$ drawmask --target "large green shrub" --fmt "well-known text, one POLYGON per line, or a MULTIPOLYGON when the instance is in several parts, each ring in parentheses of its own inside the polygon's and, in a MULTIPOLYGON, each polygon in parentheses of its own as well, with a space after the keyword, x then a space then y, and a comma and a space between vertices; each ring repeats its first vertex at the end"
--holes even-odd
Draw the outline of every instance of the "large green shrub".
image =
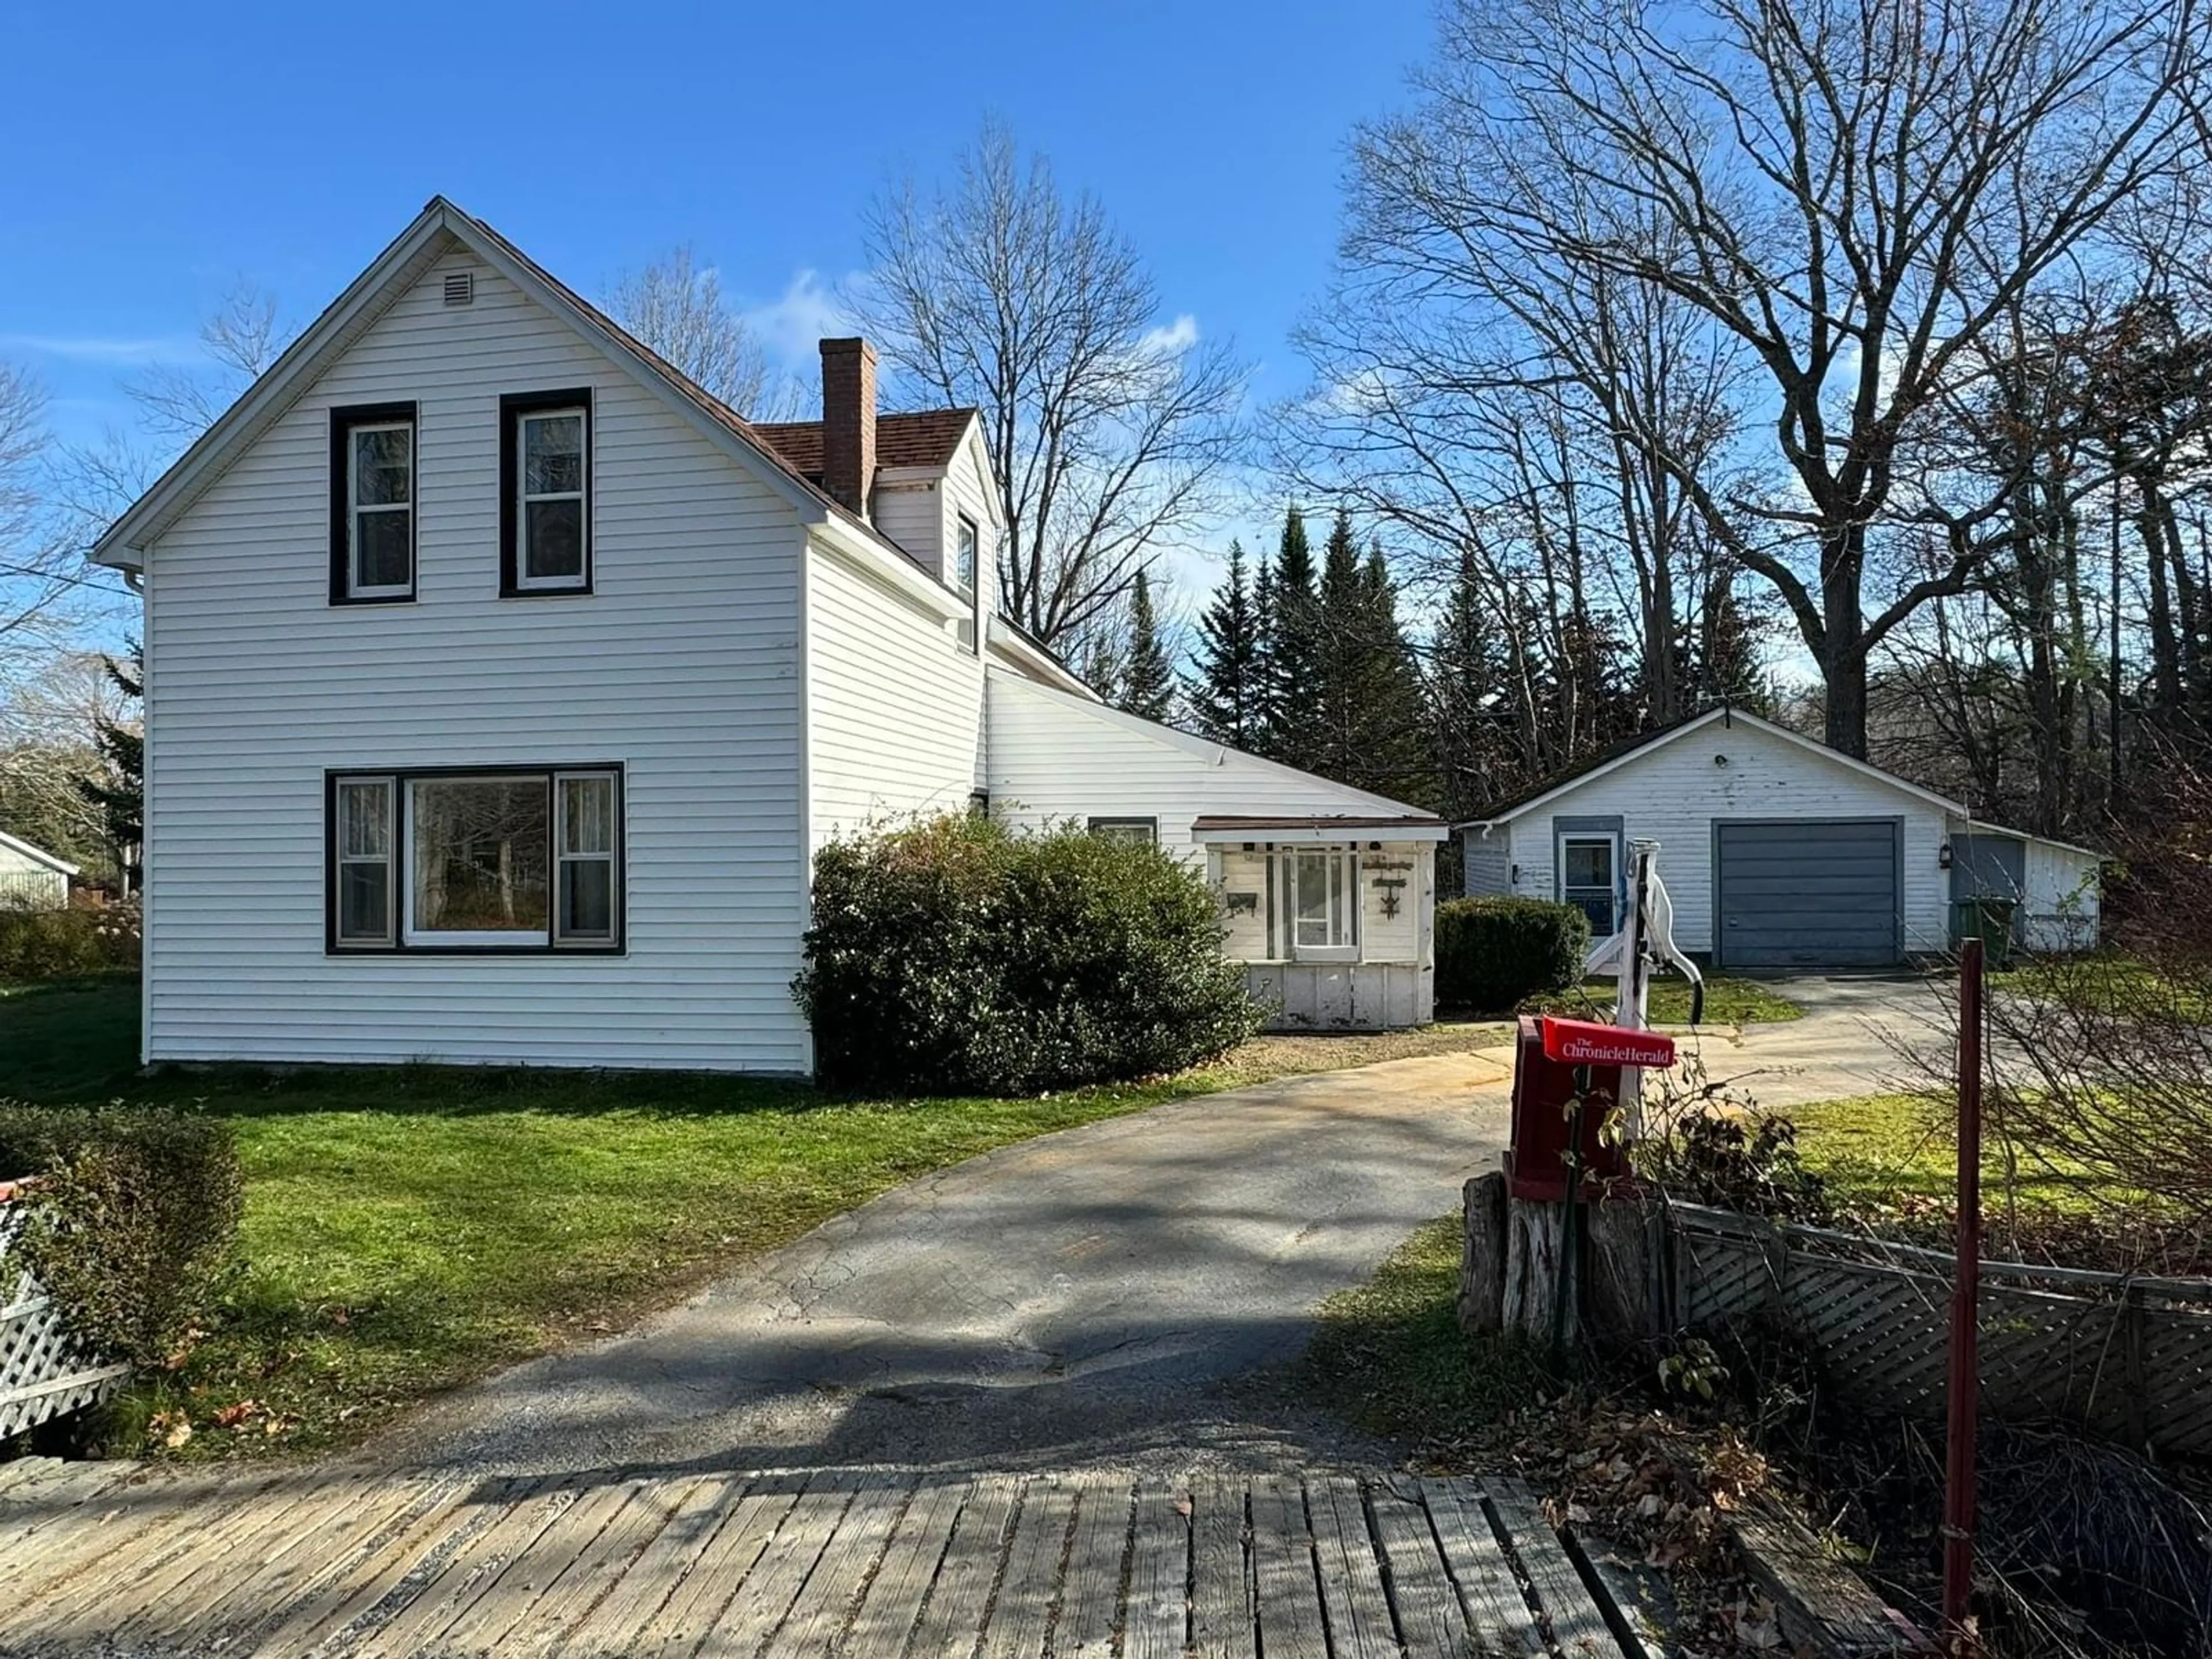
POLYGON ((137 970, 140 965, 141 931, 139 911, 135 904, 36 911, 0 907, 0 982, 28 982, 115 970, 137 970))
POLYGON ((1440 1006, 1484 1012, 1508 1012, 1528 996, 1579 984, 1591 940, 1587 915, 1573 905, 1522 897, 1484 896, 1453 900, 1437 905, 1435 917, 1436 998, 1440 1006))
POLYGON ((1218 903, 1200 875, 1157 848, 1091 836, 1071 827, 1019 835, 975 815, 950 815, 829 845, 816 858, 813 919, 794 991, 812 1026, 818 1075, 837 1087, 939 1092, 1025 1093, 1174 1070, 1220 1054, 1253 1033, 1261 1015, 1245 992, 1243 969, 1221 958, 1218 903))
POLYGON ((0 1177, 36 1176, 21 1231, 12 1247, 62 1308, 72 1334, 94 1352, 143 1367, 157 1366, 190 1341, 191 1330, 210 1312, 230 1266, 242 1205, 242 1171, 229 1125, 220 1120, 160 1109, 57 1109, 0 1103, 0 1177))

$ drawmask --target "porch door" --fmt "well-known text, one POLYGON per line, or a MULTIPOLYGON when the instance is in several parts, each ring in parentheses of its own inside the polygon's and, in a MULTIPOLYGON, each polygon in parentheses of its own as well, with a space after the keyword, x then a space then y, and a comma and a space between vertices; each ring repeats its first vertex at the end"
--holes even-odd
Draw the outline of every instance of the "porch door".
POLYGON ((1294 849, 1285 856, 1290 878, 1285 884, 1292 959, 1308 962, 1353 962, 1358 960, 1359 894, 1357 852, 1334 848, 1306 848, 1294 849))
POLYGON ((1555 848, 1559 900, 1582 908, 1589 917, 1594 941, 1609 938, 1618 929, 1620 893, 1621 838, 1619 832, 1608 830, 1560 830, 1555 848))

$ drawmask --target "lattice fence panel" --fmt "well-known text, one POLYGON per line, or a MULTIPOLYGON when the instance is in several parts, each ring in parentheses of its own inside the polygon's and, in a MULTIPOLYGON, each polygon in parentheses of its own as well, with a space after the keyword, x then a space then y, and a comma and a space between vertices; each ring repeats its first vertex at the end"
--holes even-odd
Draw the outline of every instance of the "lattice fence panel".
MULTIPOLYGON (((2023 1264, 1986 1263, 1979 1309, 1983 1410, 2001 1419, 2071 1421, 2112 1438, 2174 1455, 2212 1454, 2212 1288, 2176 1281, 2132 1282, 2120 1275, 2041 1272, 2023 1264)), ((1832 1387, 1869 1407, 1940 1419, 1945 1403, 1950 1279, 1938 1254, 1690 1206, 1676 1206, 1669 1214, 1668 1262, 1678 1322, 1692 1328, 1770 1311, 1811 1343, 1832 1387)))
POLYGON ((127 1366, 97 1364, 82 1352, 64 1329, 60 1312, 9 1249, 22 1224, 23 1204, 0 1189, 0 1439, 16 1434, 49 1419, 101 1401, 114 1393, 128 1372, 127 1366))

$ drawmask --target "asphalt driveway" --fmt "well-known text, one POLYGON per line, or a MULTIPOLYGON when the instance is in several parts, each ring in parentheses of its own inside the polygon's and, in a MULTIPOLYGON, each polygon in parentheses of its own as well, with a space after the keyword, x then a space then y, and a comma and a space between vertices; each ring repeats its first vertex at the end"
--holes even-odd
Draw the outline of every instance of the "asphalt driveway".
MULTIPOLYGON (((1297 1467, 1387 1455, 1258 1381, 1303 1352, 1321 1301, 1361 1281, 1419 1224, 1453 1207, 1467 1176, 1495 1167, 1506 1142, 1510 1048, 1402 1060, 1239 1089, 1012 1146, 879 1197, 620 1338, 520 1366, 454 1397, 371 1449, 376 1458, 519 1472, 605 1467, 775 1468, 866 1463, 921 1470, 1099 1464, 1187 1470, 1199 1463, 1297 1467)), ((1911 1074, 1908 1050, 1947 1040, 1946 987, 1900 978, 1797 978, 1776 988, 1807 1010, 1797 1022, 1704 1031, 1695 1041, 1708 1074, 1769 1105, 1881 1091, 1911 1074)))
POLYGON ((1248 1466, 1375 1459, 1340 1426, 1237 1379, 1263 1374, 1303 1352, 1320 1301, 1361 1281, 1419 1224, 1452 1207, 1465 1177, 1497 1164, 1507 1133, 1508 1066, 1495 1055, 1449 1054, 1291 1079, 1213 1095, 1010 1146, 881 1196, 621 1338, 521 1366, 451 1400, 371 1449, 380 1459, 522 1471, 607 1466, 794 1468, 840 1464, 1011 1468, 1091 1463, 1183 1469, 1210 1461, 1248 1466))

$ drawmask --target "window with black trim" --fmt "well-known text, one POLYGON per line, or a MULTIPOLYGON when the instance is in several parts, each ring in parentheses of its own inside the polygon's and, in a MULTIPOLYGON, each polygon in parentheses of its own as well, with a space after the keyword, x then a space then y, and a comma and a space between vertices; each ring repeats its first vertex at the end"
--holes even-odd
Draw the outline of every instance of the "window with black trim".
POLYGON ((332 604, 405 602, 415 598, 417 407, 411 402, 332 409, 330 472, 331 600, 332 604))
POLYGON ((1158 840, 1157 819, 1150 817, 1092 817, 1088 821, 1088 833, 1103 838, 1147 845, 1156 844, 1158 840))
POLYGON ((505 596, 586 592, 592 588, 592 394, 589 388, 508 395, 501 398, 501 590, 505 596))
POLYGON ((963 514, 957 520, 955 584, 960 592, 972 595, 975 590, 980 542, 978 527, 972 519, 963 514))
POLYGON ((547 769, 448 769, 334 774, 329 778, 328 942, 332 951, 404 951, 622 950, 623 882, 622 769, 613 765, 547 769))

